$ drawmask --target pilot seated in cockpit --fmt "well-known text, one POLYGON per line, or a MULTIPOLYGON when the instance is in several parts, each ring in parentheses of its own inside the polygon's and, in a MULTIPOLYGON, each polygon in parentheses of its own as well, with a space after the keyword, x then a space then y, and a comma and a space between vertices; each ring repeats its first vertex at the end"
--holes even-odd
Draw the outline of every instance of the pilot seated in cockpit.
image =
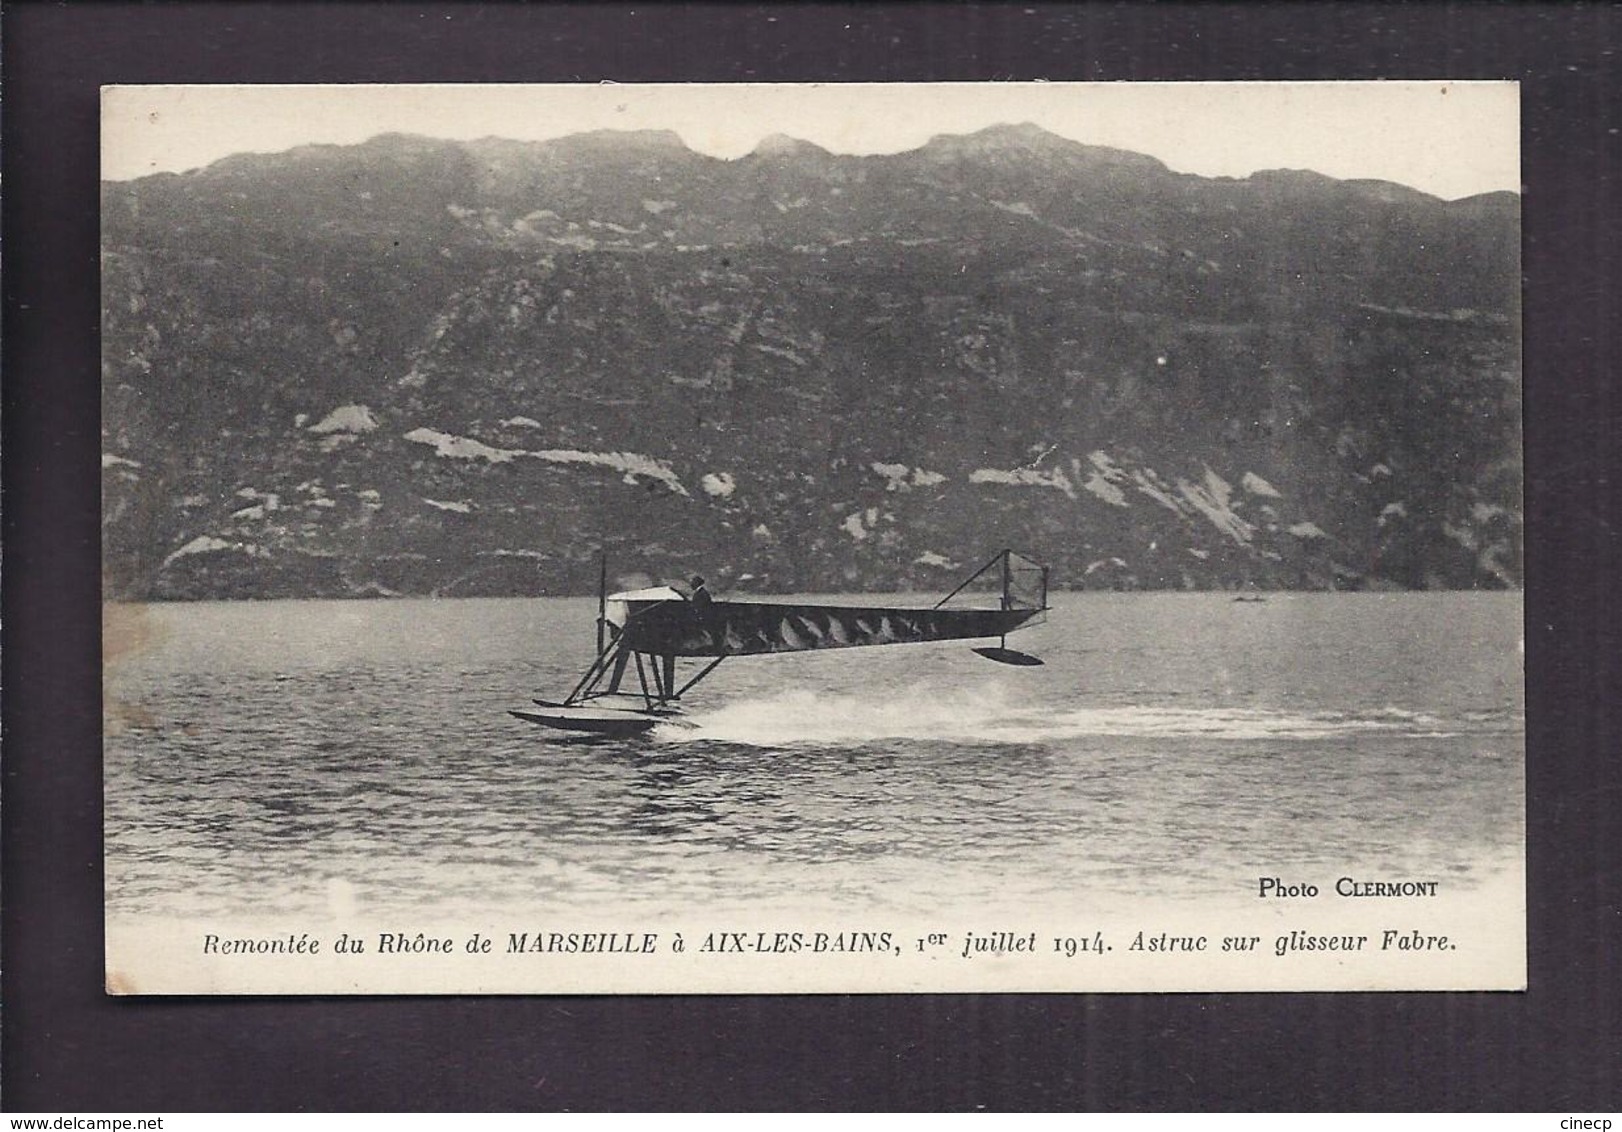
POLYGON ((687 601, 693 606, 695 613, 702 617, 709 613, 713 599, 706 586, 705 580, 699 576, 695 576, 691 579, 689 592, 685 596, 687 601))

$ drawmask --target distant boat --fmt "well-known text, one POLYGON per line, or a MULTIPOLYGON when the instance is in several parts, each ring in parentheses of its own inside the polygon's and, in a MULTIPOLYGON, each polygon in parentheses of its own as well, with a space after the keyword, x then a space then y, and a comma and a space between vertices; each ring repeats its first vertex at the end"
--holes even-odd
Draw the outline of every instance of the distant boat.
POLYGON ((1237 603, 1265 603, 1267 598, 1260 595, 1240 595, 1234 597, 1232 600, 1237 603))
POLYGON ((607 735, 635 735, 679 717, 681 697, 729 658, 830 649, 996 637, 1000 644, 972 650, 992 661, 1018 666, 1041 665, 1039 658, 1006 647, 1007 634, 1041 621, 1047 610, 1048 568, 1004 549, 933 606, 921 608, 872 607, 709 599, 707 592, 687 593, 669 586, 606 594, 606 562, 600 574, 597 657, 562 701, 534 700, 534 707, 510 710, 518 718, 552 728, 607 735), (1001 582, 998 590, 986 596, 997 602, 974 607, 946 607, 977 581, 989 575, 1001 582), (686 682, 677 682, 678 658, 705 662, 686 682))

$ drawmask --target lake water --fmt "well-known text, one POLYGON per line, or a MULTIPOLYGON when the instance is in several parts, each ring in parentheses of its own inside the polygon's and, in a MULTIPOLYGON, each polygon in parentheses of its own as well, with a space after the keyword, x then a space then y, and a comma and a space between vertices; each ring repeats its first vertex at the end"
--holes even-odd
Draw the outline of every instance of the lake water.
POLYGON ((110 918, 246 916, 517 916, 607 909, 654 918, 696 908, 749 910, 860 909, 911 918, 962 906, 1039 908, 1113 900, 1196 901, 1270 874, 1332 876, 1351 870, 1442 879, 1454 893, 1517 880, 1523 853, 1523 729, 1520 594, 1281 594, 1253 604, 1214 594, 1060 594, 1048 621, 1009 642, 1046 659, 1044 668, 998 667, 955 643, 732 660, 689 695, 689 723, 638 740, 585 742, 507 716, 532 696, 564 694, 591 656, 595 601, 554 599, 181 604, 107 609, 106 743, 106 897, 110 918))

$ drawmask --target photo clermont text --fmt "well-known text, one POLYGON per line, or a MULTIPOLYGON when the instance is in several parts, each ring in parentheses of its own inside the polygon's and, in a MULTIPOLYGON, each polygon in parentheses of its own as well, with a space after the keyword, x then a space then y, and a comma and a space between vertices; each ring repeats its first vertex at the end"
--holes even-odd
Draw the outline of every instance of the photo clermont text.
MULTIPOLYGON (((1343 876, 1335 881, 1330 890, 1337 896, 1348 898, 1432 898, 1438 895, 1439 882, 1435 880, 1372 880, 1343 876)), ((1257 897, 1264 899, 1318 898, 1321 893, 1319 885, 1307 882, 1288 882, 1276 876, 1257 878, 1257 897)))

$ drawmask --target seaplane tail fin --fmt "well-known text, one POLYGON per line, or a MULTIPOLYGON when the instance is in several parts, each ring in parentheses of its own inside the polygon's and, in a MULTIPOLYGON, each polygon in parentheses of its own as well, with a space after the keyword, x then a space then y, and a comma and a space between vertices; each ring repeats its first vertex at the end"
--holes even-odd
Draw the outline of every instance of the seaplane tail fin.
MULTIPOLYGON (((1005 608, 1045 612, 1048 608, 1048 568, 1029 558, 1012 551, 1003 551, 1004 565, 1003 594, 1005 608)), ((1034 619, 1024 624, 1038 624, 1041 620, 1034 619)))
POLYGON ((950 609, 962 604, 983 605, 989 598, 997 600, 1003 625, 995 635, 1001 638, 998 645, 974 648, 973 652, 996 662, 1019 666, 1034 666, 1042 664, 1040 658, 1005 647, 1008 633, 1045 622, 1047 613, 1049 573, 1047 567, 1024 555, 1005 548, 969 576, 936 605, 936 609, 950 609))
MULTIPOLYGON (((1035 614, 1048 610, 1048 568, 1024 555, 1004 549, 983 564, 936 604, 937 609, 984 606, 987 601, 1000 599, 1000 608, 1005 611, 1020 611, 1035 614)), ((1024 624, 1040 624, 1040 619, 1032 618, 1024 624)))

